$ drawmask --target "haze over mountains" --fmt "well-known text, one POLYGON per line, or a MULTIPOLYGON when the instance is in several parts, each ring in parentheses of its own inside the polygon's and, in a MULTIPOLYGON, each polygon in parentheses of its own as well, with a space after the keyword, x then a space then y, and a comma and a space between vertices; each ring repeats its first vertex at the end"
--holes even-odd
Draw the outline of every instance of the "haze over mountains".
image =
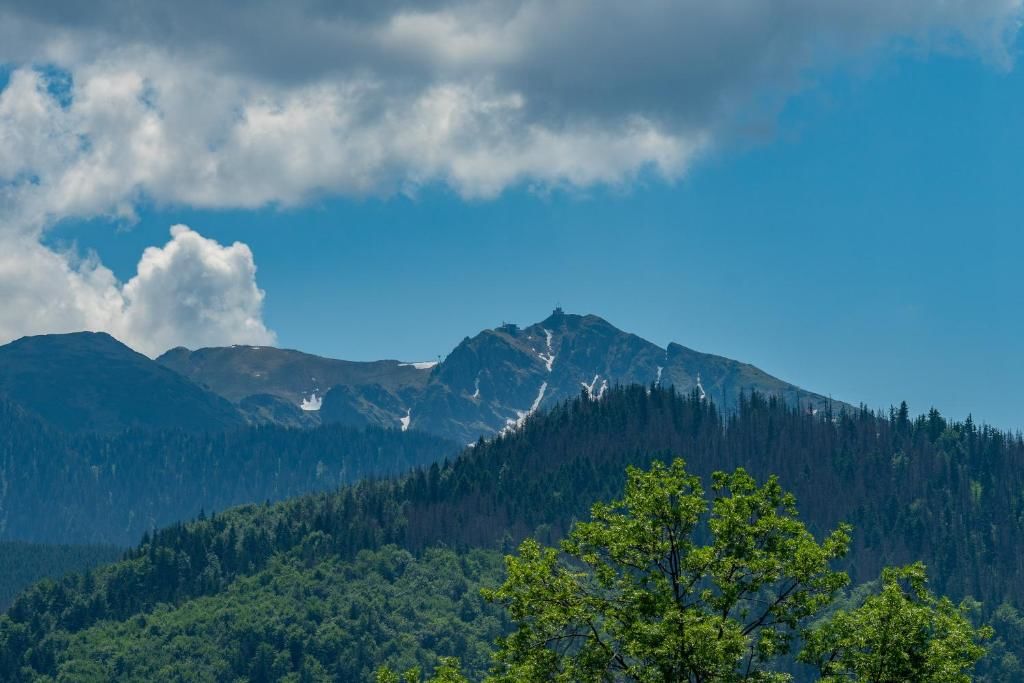
POLYGON ((65 431, 112 431, 132 427, 172 427, 195 431, 226 429, 248 423, 312 427, 319 423, 421 430, 465 445, 519 426, 531 414, 583 393, 597 399, 614 384, 655 384, 708 396, 727 411, 735 408, 740 393, 754 391, 774 395, 812 411, 828 407, 830 399, 774 377, 748 364, 693 350, 675 343, 663 348, 617 328, 595 315, 573 315, 557 310, 545 320, 522 328, 510 323, 466 338, 441 362, 402 362, 395 360, 356 362, 331 359, 291 350, 251 346, 170 350, 153 361, 100 332, 27 337, 0 348, 0 395, 65 431))

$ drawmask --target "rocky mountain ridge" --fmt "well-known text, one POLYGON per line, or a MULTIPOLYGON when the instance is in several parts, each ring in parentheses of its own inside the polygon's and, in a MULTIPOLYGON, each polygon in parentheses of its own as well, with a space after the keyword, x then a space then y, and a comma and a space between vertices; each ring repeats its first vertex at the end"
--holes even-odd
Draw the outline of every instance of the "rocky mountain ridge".
POLYGON ((596 400, 613 384, 673 385, 680 392, 696 391, 729 411, 735 407, 740 393, 753 390, 782 397, 788 402, 813 411, 845 405, 771 376, 752 365, 693 350, 673 342, 664 348, 619 329, 596 315, 573 315, 556 309, 546 320, 524 327, 508 324, 466 338, 440 363, 406 363, 390 360, 361 363, 328 359, 295 351, 241 346, 199 350, 173 349, 156 360, 236 404, 250 419, 290 424, 340 423, 355 426, 371 425, 427 431, 464 444, 517 428, 530 414, 582 393, 596 400))

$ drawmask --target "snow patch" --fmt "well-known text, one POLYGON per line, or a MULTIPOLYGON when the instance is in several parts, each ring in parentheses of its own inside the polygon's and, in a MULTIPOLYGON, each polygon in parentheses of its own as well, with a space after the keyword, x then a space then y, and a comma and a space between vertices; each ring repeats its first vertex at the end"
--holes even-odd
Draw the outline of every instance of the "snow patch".
POLYGON ((411 409, 407 409, 407 415, 403 417, 399 418, 400 423, 401 427, 401 431, 404 432, 408 430, 411 422, 411 409))
POLYGON ((696 387, 699 393, 699 399, 703 402, 706 398, 706 393, 704 387, 702 386, 700 374, 698 373, 696 381, 696 387))
POLYGON ((438 361, 425 361, 421 362, 417 362, 399 363, 399 367, 413 367, 416 369, 421 370, 430 369, 438 365, 438 361))
POLYGON ((506 420, 506 425, 498 434, 505 434, 513 432, 521 428, 525 423, 528 418, 536 412, 544 398, 548 386, 548 382, 543 382, 533 403, 529 409, 525 411, 516 411, 518 416, 514 419, 511 418, 506 420))
POLYGON ((475 380, 475 390, 471 397, 471 398, 475 399, 479 398, 480 394, 480 380, 478 375, 475 380))
POLYGON ((537 396, 529 411, 532 415, 538 408, 544 397, 548 384, 547 382, 543 382, 540 388, 537 396))
POLYGON ((583 382, 580 383, 590 400, 598 400, 602 398, 608 387, 608 383, 607 379, 603 380, 596 394, 595 391, 600 375, 596 373, 590 384, 583 382))
MULTIPOLYGON (((664 366, 657 366, 657 371, 655 380, 653 384, 654 387, 660 387, 664 366)), ((652 389, 648 387, 647 392, 648 396, 651 393, 652 389)))
POLYGON ((318 395, 316 391, 313 391, 308 399, 307 398, 303 398, 300 404, 300 408, 305 411, 311 412, 320 410, 322 405, 322 398, 318 395))
POLYGON ((546 341, 547 353, 538 353, 538 357, 544 362, 548 372, 551 372, 555 358, 555 355, 553 351, 553 333, 547 329, 543 329, 546 336, 546 341))

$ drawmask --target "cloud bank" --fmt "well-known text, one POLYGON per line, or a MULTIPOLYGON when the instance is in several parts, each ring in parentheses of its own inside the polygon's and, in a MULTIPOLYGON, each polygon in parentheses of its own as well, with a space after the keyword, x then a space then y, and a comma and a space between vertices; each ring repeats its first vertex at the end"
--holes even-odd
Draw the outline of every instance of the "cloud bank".
MULTIPOLYGON (((155 335, 153 343, 265 342, 269 334, 252 305, 256 284, 210 274, 210 288, 192 294, 212 301, 180 314, 181 333, 132 320, 154 319, 132 309, 145 287, 117 283, 99 262, 43 249, 38 240, 48 227, 61 220, 103 216, 130 222, 140 202, 210 208, 296 205, 323 195, 388 196, 440 185, 469 200, 487 200, 516 185, 548 190, 630 185, 638 179, 678 180, 698 159, 754 127, 770 126, 779 105, 829 70, 847 64, 869 64, 894 52, 964 54, 1008 68, 1024 0, 722 0, 525 0, 232 3, 191 0, 88 3, 27 0, 0 4, 0 62, 8 65, 9 78, 0 99, 0 252, 15 247, 66 293, 51 307, 0 313, 0 337, 49 329, 53 319, 155 335)), ((215 268, 191 242, 202 239, 192 231, 174 234, 164 268, 215 268)), ((13 301, 34 301, 24 283, 35 281, 9 263, 0 268, 0 292, 13 301)), ((239 266, 248 249, 228 246, 239 266)))

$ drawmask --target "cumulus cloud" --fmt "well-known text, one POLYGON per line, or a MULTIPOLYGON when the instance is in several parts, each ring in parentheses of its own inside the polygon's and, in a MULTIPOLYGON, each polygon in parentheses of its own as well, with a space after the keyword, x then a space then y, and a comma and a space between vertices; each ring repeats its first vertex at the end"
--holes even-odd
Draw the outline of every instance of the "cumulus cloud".
POLYGON ((5 236, 0 242, 0 290, 3 300, 0 310, 0 343, 28 334, 90 330, 110 330, 123 306, 123 301, 115 276, 93 258, 79 259, 72 254, 54 252, 41 245, 33 236, 5 236))
MULTIPOLYGON (((147 316, 129 315, 136 286, 118 284, 100 262, 45 250, 37 241, 48 227, 64 219, 107 216, 130 222, 140 201, 210 208, 300 204, 323 194, 364 195, 415 194, 422 186, 443 186, 468 199, 487 200, 516 185, 547 189, 629 185, 639 178, 678 179, 702 156, 733 140, 751 120, 770 123, 779 104, 838 64, 869 62, 896 51, 957 53, 979 57, 999 68, 1008 68, 1024 0, 728 0, 426 0, 252 2, 136 1, 9 0, 0 5, 0 59, 10 74, 0 102, 0 250, 23 249, 67 294, 38 309, 0 315, 108 328, 147 316)), ((224 342, 229 331, 217 319, 268 334, 250 307, 231 312, 214 302, 205 316, 181 313, 187 336, 150 324, 146 331, 163 340, 224 342)), ((169 270, 214 263, 199 258, 198 234, 182 232, 161 252, 169 270)), ((0 292, 25 304, 42 299, 20 284, 42 278, 6 261, 0 271, 0 292)), ((252 302, 211 288, 193 294, 218 302, 252 302)), ((211 285, 238 287, 241 280, 210 278, 211 285)), ((244 262, 248 250, 227 247, 244 262)))
POLYGON ((147 248, 139 262, 136 275, 123 284, 93 256, 81 260, 72 252, 56 253, 28 236, 5 241, 0 252, 0 290, 5 298, 0 310, 0 343, 27 334, 98 330, 107 331, 138 351, 154 356, 174 346, 184 345, 193 347, 228 344, 273 344, 276 336, 263 324, 261 312, 264 294, 256 285, 254 260, 248 246, 238 243, 225 247, 180 224, 171 228, 171 239, 165 246, 147 248))
POLYGON ((228 343, 272 344, 276 337, 262 322, 263 291, 256 286, 256 269, 252 253, 246 244, 238 242, 225 247, 183 225, 171 227, 171 240, 163 247, 151 247, 145 250, 137 268, 137 274, 121 288, 123 303, 121 318, 115 322, 115 329, 121 328, 126 339, 134 340, 137 349, 154 354, 178 345, 209 346, 228 343))

